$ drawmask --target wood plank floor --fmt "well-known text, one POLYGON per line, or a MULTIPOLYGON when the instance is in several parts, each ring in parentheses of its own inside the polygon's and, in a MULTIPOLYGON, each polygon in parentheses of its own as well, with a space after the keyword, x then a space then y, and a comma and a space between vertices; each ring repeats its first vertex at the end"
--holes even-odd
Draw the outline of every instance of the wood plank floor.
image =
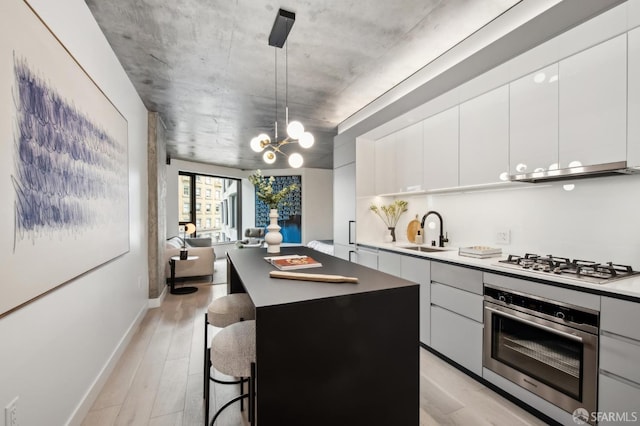
MULTIPOLYGON (((204 424, 204 402, 202 396, 203 337, 204 311, 212 299, 226 294, 226 285, 212 285, 208 283, 197 283, 198 292, 188 295, 167 295, 161 307, 149 310, 137 332, 83 422, 85 426, 139 425, 162 426, 187 426, 204 424)), ((426 350, 420 349, 420 425, 543 425, 546 424, 449 365, 426 350)), ((211 413, 215 412, 217 404, 222 404, 236 395, 239 390, 237 386, 212 385, 211 413)), ((217 426, 244 426, 248 423, 236 404, 224 411, 217 422, 217 426)), ((225 273, 225 265, 217 262, 214 282, 220 282, 225 273)), ((213 336, 218 329, 211 327, 209 337, 213 336)))

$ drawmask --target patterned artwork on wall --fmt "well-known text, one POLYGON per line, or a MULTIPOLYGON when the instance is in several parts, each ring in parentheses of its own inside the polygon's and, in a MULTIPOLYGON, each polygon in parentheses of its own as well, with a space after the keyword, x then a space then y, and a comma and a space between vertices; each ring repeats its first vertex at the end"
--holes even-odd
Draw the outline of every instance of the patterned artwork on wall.
POLYGON ((5 0, 0 7, 0 62, 8 65, 0 69, 0 197, 6 201, 0 208, 0 241, 5 242, 1 251, 3 278, 0 282, 0 317, 81 275, 129 251, 129 224, 128 125, 124 117, 58 39, 23 0, 5 0))
MULTIPOLYGON (((275 180, 273 186, 275 193, 284 187, 294 183, 298 185, 299 189, 288 195, 285 200, 284 206, 281 206, 278 210, 279 215, 278 224, 281 228, 281 232, 283 236, 283 243, 301 243, 301 238, 302 186, 300 174, 292 176, 275 176, 275 180)), ((255 226, 261 228, 266 228, 269 223, 269 206, 262 202, 256 196, 255 201, 256 210, 255 215, 255 226)))

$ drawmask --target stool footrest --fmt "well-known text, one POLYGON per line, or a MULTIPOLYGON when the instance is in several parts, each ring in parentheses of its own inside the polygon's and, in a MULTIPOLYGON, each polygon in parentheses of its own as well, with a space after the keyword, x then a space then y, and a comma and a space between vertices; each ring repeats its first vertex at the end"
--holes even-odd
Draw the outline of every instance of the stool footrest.
POLYGON ((246 393, 238 396, 229 401, 220 408, 215 414, 210 424, 212 426, 214 425, 217 418, 221 413, 221 412, 229 406, 236 402, 245 398, 249 398, 250 393, 246 393))

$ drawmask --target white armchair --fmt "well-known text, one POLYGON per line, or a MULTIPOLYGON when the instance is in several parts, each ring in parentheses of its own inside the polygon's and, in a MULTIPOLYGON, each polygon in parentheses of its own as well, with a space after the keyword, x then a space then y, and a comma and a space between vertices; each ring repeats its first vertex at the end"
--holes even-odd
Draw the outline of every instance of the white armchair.
MULTIPOLYGON (((190 256, 198 256, 198 259, 191 261, 176 261, 175 278, 193 277, 212 276, 214 272, 214 263, 216 259, 216 255, 214 249, 211 245, 194 247, 186 244, 190 256)), ((173 256, 179 256, 182 245, 182 239, 178 237, 172 237, 167 240, 165 250, 165 276, 170 280, 170 272, 169 259, 173 256)))

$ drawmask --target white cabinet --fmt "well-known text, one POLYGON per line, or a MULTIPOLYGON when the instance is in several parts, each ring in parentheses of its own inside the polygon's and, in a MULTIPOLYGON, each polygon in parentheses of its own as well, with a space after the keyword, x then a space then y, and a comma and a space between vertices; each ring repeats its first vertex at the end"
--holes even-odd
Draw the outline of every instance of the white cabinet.
POLYGON ((431 262, 427 259, 408 256, 401 256, 401 277, 420 284, 420 313, 419 317, 420 325, 420 342, 427 345, 431 345, 430 336, 430 330, 431 326, 430 315, 430 268, 431 262))
POLYGON ((482 373, 482 352, 483 320, 482 316, 483 302, 483 287, 482 272, 473 269, 435 262, 431 262, 431 347, 481 377, 482 373))
POLYGON ((553 64, 521 78, 510 84, 509 127, 510 134, 509 145, 509 175, 548 170, 551 165, 558 163, 558 64, 553 64))
POLYGON ((400 277, 401 275, 401 262, 402 254, 394 253, 382 250, 378 250, 378 270, 395 276, 400 277))
POLYGON ((375 167, 375 142, 371 140, 361 139, 356 139, 356 194, 358 197, 367 196, 373 196, 376 194, 375 189, 375 178, 376 174, 375 167))
POLYGON ((356 209, 355 180, 356 176, 355 163, 351 163, 334 169, 334 198, 333 202, 334 208, 333 213, 334 235, 334 254, 346 260, 350 260, 349 252, 355 249, 355 213, 356 209))
POLYGON ((374 269, 378 269, 378 253, 377 249, 369 248, 358 246, 356 253, 357 257, 357 263, 364 266, 374 269))
POLYGON ((396 182, 396 167, 397 133, 393 133, 375 141, 375 188, 376 194, 386 194, 399 192, 396 182))
POLYGON ((458 186, 458 177, 459 113, 459 107, 456 106, 423 120, 423 189, 428 190, 433 189, 452 188, 458 186))
POLYGON ((508 86, 503 86, 460 104, 460 121, 459 164, 460 172, 459 185, 464 186, 500 182, 501 175, 505 176, 508 172, 509 110, 508 86))
POLYGON ((397 132, 396 137, 396 164, 395 162, 397 192, 413 191, 422 189, 423 179, 423 127, 421 121, 397 132))
MULTIPOLYGON (((636 28, 628 33, 628 104, 627 121, 628 125, 627 154, 628 166, 640 167, 640 120, 637 119, 640 117, 640 28, 636 28)), ((640 9, 640 2, 636 2, 638 9, 640 9)))
MULTIPOLYGON (((598 411, 606 413, 617 413, 629 415, 633 413, 640 414, 640 368, 640 331, 637 326, 640 321, 640 304, 632 302, 606 297, 601 297, 601 328, 599 362, 599 392, 598 411)), ((598 424, 629 424, 620 419, 614 419, 606 418, 598 424)))
POLYGON ((601 164, 626 160, 627 58, 626 33, 579 53, 561 61, 559 65, 559 162, 560 168, 566 168, 576 161, 583 165, 601 164))

